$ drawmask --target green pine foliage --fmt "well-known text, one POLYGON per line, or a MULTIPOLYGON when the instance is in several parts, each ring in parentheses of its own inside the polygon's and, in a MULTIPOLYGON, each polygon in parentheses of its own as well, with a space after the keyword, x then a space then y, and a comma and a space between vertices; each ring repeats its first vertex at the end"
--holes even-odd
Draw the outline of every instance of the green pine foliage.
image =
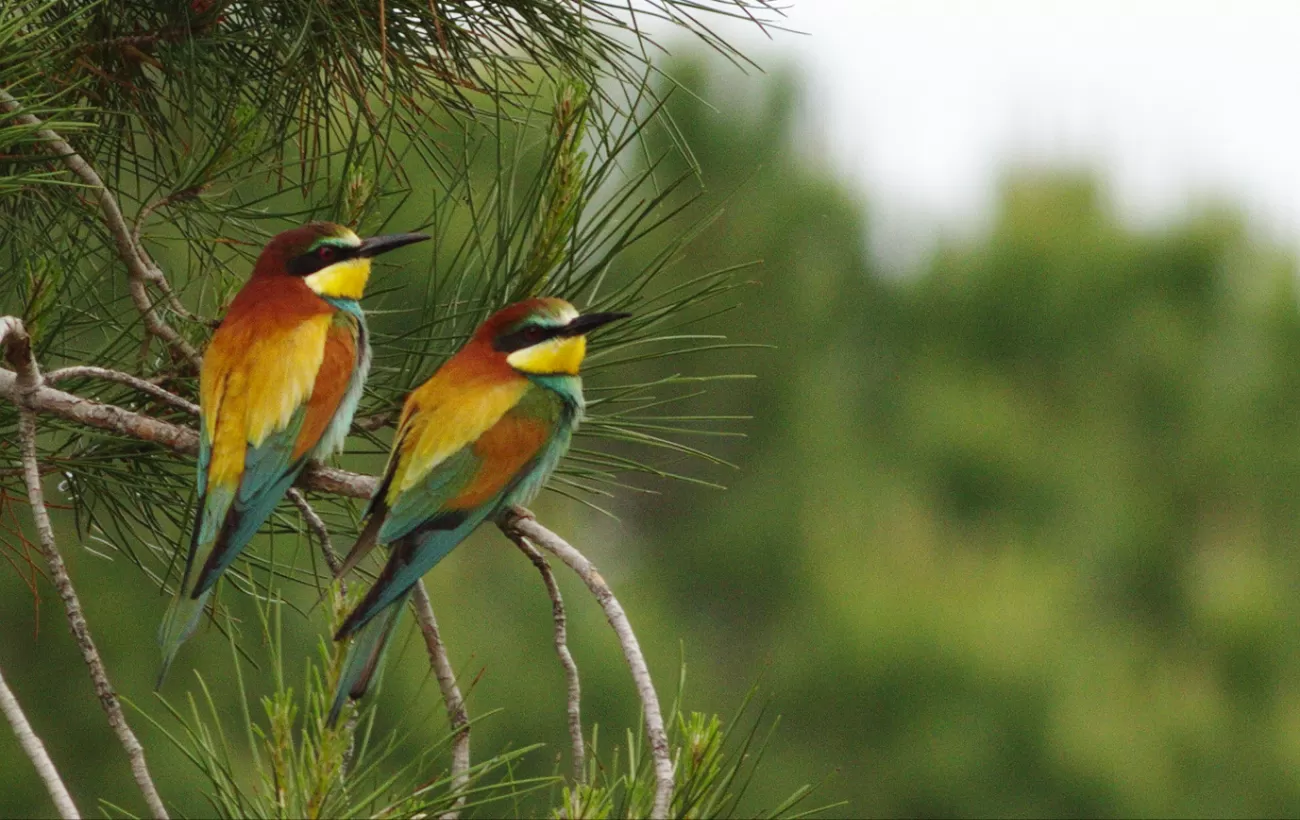
MULTIPOLYGON (((186 693, 183 705, 163 699, 165 714, 149 718, 174 749, 200 773, 206 815, 225 818, 439 817, 465 798, 460 810, 467 816, 527 818, 548 804, 554 818, 648 818, 655 784, 642 730, 627 730, 622 741, 606 748, 598 725, 591 726, 584 783, 576 784, 557 774, 521 775, 520 764, 541 754, 543 743, 516 748, 489 756, 470 767, 468 788, 457 791, 444 762, 451 735, 416 743, 421 752, 410 756, 411 728, 380 728, 371 710, 331 729, 326 721, 342 656, 323 639, 315 656, 302 657, 284 644, 281 603, 259 606, 258 621, 274 683, 268 694, 255 698, 239 673, 249 662, 232 639, 228 646, 243 710, 232 716, 219 707, 205 679, 196 672, 197 688, 186 693), (300 666, 303 676, 297 681, 285 673, 300 666)), ((726 725, 717 715, 678 712, 685 681, 684 665, 678 680, 678 699, 671 712, 670 742, 678 768, 671 816, 682 818, 726 818, 744 816, 790 820, 824 814, 844 805, 811 803, 814 786, 801 787, 767 810, 741 807, 751 781, 760 771, 767 745, 780 721, 767 719, 766 708, 753 709, 758 687, 751 689, 726 725)), ((118 805, 105 804, 109 816, 132 816, 118 805)), ((336 621, 347 611, 337 606, 336 621)))

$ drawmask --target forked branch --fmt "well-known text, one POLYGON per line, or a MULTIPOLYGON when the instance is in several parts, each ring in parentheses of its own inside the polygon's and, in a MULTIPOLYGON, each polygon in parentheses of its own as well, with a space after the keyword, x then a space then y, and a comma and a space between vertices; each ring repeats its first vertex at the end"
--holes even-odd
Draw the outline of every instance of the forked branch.
MULTIPOLYGON (((181 454, 195 455, 198 451, 198 433, 192 428, 178 425, 113 405, 94 401, 63 391, 42 383, 34 387, 20 388, 18 375, 13 371, 0 368, 0 396, 17 404, 23 402, 32 410, 139 440, 158 444, 181 454)), ((367 500, 373 493, 378 481, 374 478, 313 463, 298 478, 296 485, 302 488, 367 500)), ((129 376, 112 371, 104 371, 115 375, 113 380, 128 383, 129 376)), ((0 317, 0 323, 11 322, 22 324, 16 317, 0 317)))
POLYGON ((552 604, 555 648, 565 673, 567 688, 567 717, 570 736, 572 761, 575 783, 585 783, 585 744, 581 719, 581 687, 578 667, 567 645, 567 617, 562 597, 553 573, 543 554, 519 533, 507 530, 506 534, 521 551, 530 559, 541 575, 552 604))
MULTIPOLYGON (((138 744, 127 743, 126 736, 134 743, 98 659, 87 633, 78 632, 77 621, 84 632, 84 621, 54 544, 40 491, 35 451, 35 412, 40 412, 160 445, 181 453, 196 454, 199 442, 195 430, 111 405, 94 402, 42 384, 21 322, 13 317, 0 317, 0 342, 16 372, 0 369, 0 394, 22 408, 20 433, 23 440, 24 466, 37 517, 43 545, 48 543, 53 577, 62 595, 66 587, 70 621, 84 650, 106 710, 114 706, 121 725, 113 724, 132 758, 134 771, 149 779, 138 744)), ((626 615, 607 583, 583 553, 537 522, 527 510, 512 507, 496 523, 532 560, 536 545, 548 550, 576 572, 599 602, 619 641, 640 697, 653 760, 656 783, 652 818, 666 818, 670 809, 674 775, 661 707, 639 644, 626 615)), ((468 718, 422 585, 416 589, 415 605, 435 673, 442 688, 456 740, 453 749, 453 780, 461 789, 469 782, 468 718)), ((556 642, 569 682, 570 730, 575 756, 575 772, 582 764, 581 731, 577 670, 567 649, 563 605, 546 561, 535 561, 551 595, 556 623, 556 642)), ((358 498, 370 498, 377 484, 376 478, 313 464, 298 479, 296 486, 358 498)), ((160 800, 150 808, 160 817, 165 817, 160 800)), ((148 796, 153 785, 140 783, 148 796)))
POLYGON ((451 777, 453 790, 458 795, 452 809, 441 816, 440 820, 457 820, 467 800, 466 790, 469 783, 470 751, 470 724, 463 698, 456 681, 454 670, 448 658, 425 586, 421 580, 416 585, 412 602, 430 659, 430 663, 442 694, 450 725, 453 732, 451 777))
POLYGON ((674 775, 662 713, 649 671, 632 628, 621 606, 608 585, 594 566, 581 552, 539 523, 529 511, 516 507, 507 511, 498 521, 498 525, 511 540, 523 538, 551 552, 578 574, 603 608, 606 618, 618 637, 641 700, 648 739, 650 743, 656 782, 651 818, 667 818, 671 803, 674 775))

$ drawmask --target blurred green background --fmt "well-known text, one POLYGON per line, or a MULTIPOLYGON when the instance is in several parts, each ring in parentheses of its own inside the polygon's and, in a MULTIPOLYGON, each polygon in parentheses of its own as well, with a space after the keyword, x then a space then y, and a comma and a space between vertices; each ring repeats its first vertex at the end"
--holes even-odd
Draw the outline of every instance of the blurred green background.
MULTIPOLYGON (((717 387, 691 405, 700 413, 753 415, 729 428, 746 435, 705 443, 739 468, 681 466, 727 490, 640 479, 653 494, 621 492, 607 502, 617 521, 551 494, 538 505, 547 523, 579 540, 621 596, 667 702, 685 657, 688 708, 730 714, 756 679, 782 721, 750 799, 757 808, 835 773, 818 797, 850 801, 834 813, 858 816, 1300 815, 1300 674, 1295 547, 1300 535, 1300 328, 1294 260, 1228 208, 1207 207, 1172 224, 1138 229, 1117 218, 1099 173, 1008 170, 985 231, 940 246, 906 272, 886 274, 868 252, 873 200, 799 145, 801 80, 788 70, 747 79, 705 60, 682 60, 668 72, 699 95, 674 94, 670 113, 698 160, 705 204, 723 208, 673 269, 680 276, 756 260, 735 310, 708 320, 705 329, 766 347, 704 354, 701 370, 750 372, 758 378, 717 387)), ((552 651, 548 603, 532 568, 495 532, 482 532, 429 575, 430 593, 476 716, 475 757, 542 740, 529 769, 548 773, 565 750, 563 680, 552 651)), ((43 583, 35 609, 22 556, 5 554, 18 570, 0 572, 0 664, 59 765, 81 773, 73 789, 80 805, 138 802, 119 748, 89 698, 88 684, 55 598, 43 583)), ((168 725, 151 691, 157 656, 152 636, 165 602, 135 567, 64 546, 80 591, 120 693, 168 725)), ((596 605, 565 577, 572 647, 583 673, 586 716, 614 738, 638 720, 631 682, 596 605)), ((427 743, 439 742, 446 724, 415 635, 393 651, 380 707, 384 720, 422 726, 427 743)), ((165 797, 202 816, 198 776, 147 721, 135 719, 165 797)), ((0 816, 47 814, 48 800, 6 731, 0 734, 0 816)), ((233 707, 228 648, 207 629, 182 654, 174 680, 201 669, 222 704, 233 707)), ((0 527, 25 519, 25 506, 3 498, 0 527)), ((291 622, 288 643, 310 647, 314 628, 291 622)), ((65 518, 64 545, 76 543, 65 518)))

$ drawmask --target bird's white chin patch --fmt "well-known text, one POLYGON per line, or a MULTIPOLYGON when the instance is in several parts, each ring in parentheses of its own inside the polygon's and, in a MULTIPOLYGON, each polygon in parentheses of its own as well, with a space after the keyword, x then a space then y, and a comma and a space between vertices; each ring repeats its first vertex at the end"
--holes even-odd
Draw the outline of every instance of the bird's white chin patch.
POLYGON ((353 258, 336 263, 304 277, 304 282, 318 295, 325 298, 346 299, 361 299, 371 270, 370 258, 353 258))

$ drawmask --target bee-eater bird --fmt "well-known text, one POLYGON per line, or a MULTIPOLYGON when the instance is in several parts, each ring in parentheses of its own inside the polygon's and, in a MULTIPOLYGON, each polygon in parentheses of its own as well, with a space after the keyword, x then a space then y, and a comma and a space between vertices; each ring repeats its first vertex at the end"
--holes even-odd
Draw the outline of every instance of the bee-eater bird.
POLYGON ((348 228, 319 221, 275 236, 260 254, 250 279, 235 297, 207 349, 200 372, 200 445, 197 476, 198 508, 181 583, 158 633, 163 656, 159 687, 181 644, 195 632, 214 585, 265 521, 310 458, 333 453, 343 445, 361 394, 372 356, 360 303, 374 256, 430 237, 418 234, 399 234, 361 239, 348 228), (197 556, 201 562, 191 587, 188 582, 197 556))
POLYGON ((389 546, 389 559, 373 586, 336 632, 336 641, 354 636, 330 713, 330 723, 335 722, 346 699, 363 697, 400 613, 416 582, 482 523, 514 504, 527 504, 538 493, 566 451, 585 407, 579 370, 587 349, 585 334, 628 313, 581 314, 564 299, 534 298, 502 309, 481 325, 469 341, 406 399, 383 477, 366 512, 367 524, 337 575, 344 575, 378 542, 389 546))

